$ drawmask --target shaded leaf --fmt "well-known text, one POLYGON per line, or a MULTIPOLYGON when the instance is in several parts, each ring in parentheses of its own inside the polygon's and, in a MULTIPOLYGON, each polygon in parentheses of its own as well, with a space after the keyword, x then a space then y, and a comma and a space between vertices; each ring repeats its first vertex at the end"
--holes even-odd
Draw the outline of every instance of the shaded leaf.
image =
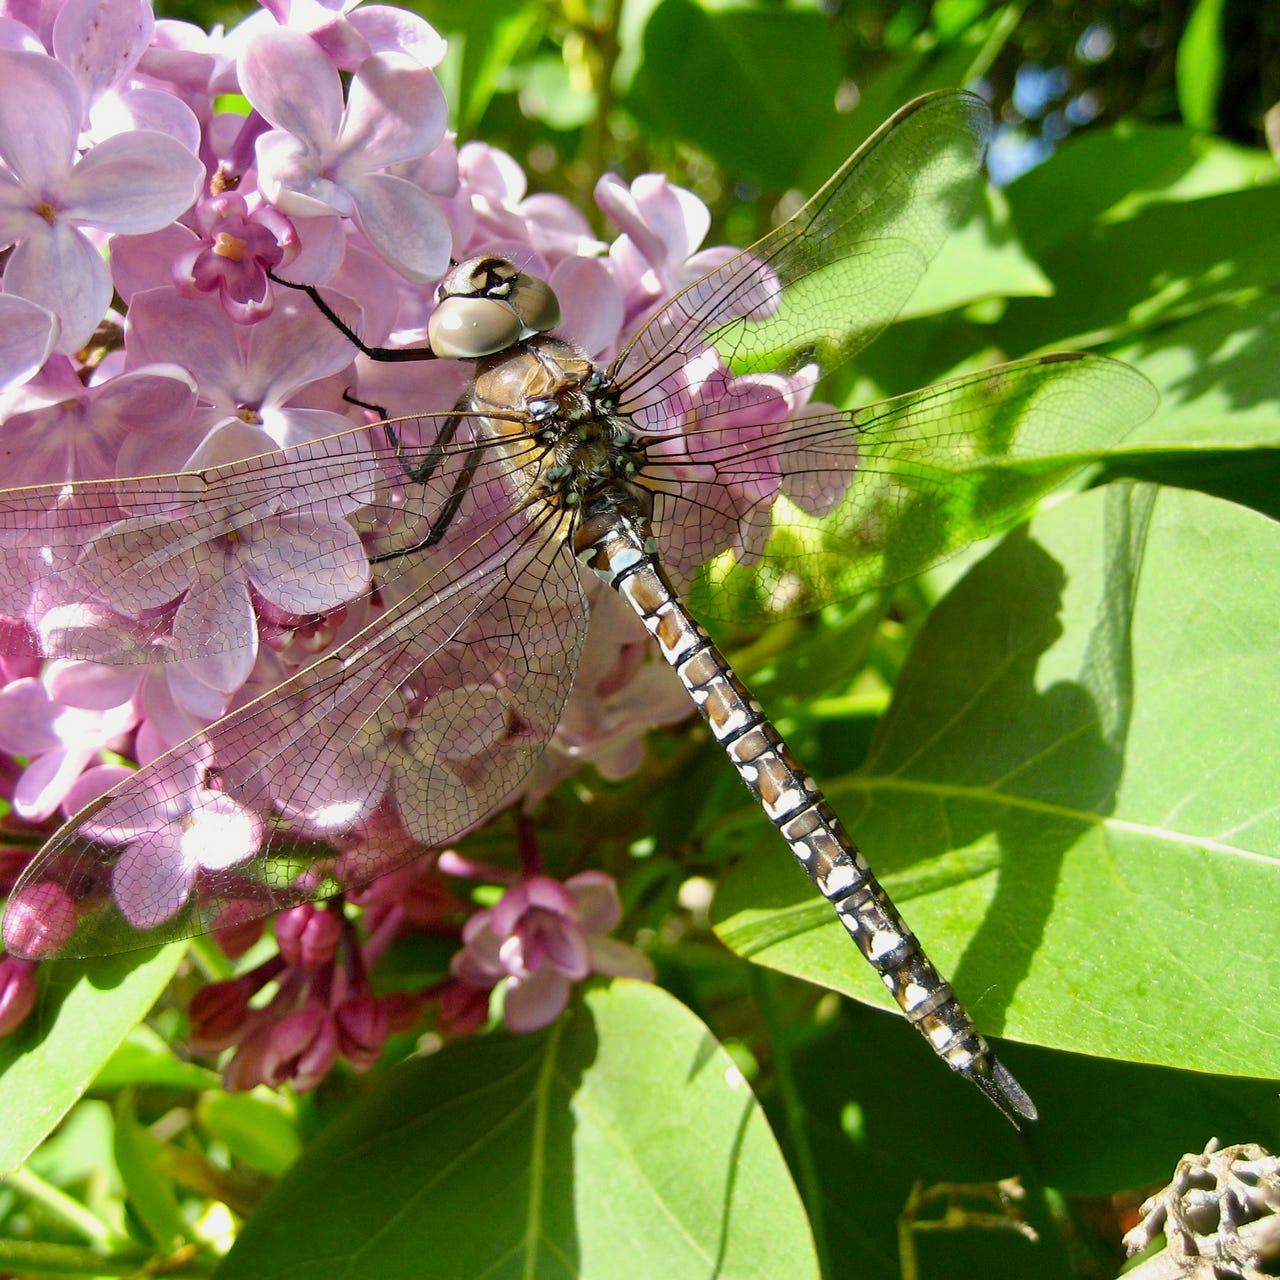
MULTIPOLYGON (((1280 950, 1273 924, 1280 907, 1279 825, 1271 764, 1280 745, 1280 672, 1273 656, 1280 604, 1273 568, 1280 556, 1280 528, 1253 513, 1191 493, 1120 487, 1062 502, 975 566, 935 611, 919 636, 862 776, 834 784, 828 792, 927 948, 985 1030, 1052 1047, 1117 1058, 1241 1075, 1280 1076, 1280 950)), ((799 872, 786 866, 774 840, 744 863, 726 883, 716 903, 717 931, 733 950, 876 1004, 886 995, 799 872)))
POLYGON ((755 1099, 726 1054, 687 1009, 653 986, 619 982, 589 991, 567 1017, 540 1035, 461 1042, 400 1068, 324 1132, 263 1205, 219 1271, 220 1280, 346 1276, 485 1277, 738 1277, 817 1276, 811 1237, 798 1197, 755 1099), (342 1213, 316 1213, 340 1193, 342 1213))
POLYGON ((61 1119, 164 990, 184 953, 184 946, 173 945, 154 952, 104 958, 86 962, 61 962, 43 966, 40 1002, 21 1029, 0 1042, 0 1173, 16 1168, 61 1119))

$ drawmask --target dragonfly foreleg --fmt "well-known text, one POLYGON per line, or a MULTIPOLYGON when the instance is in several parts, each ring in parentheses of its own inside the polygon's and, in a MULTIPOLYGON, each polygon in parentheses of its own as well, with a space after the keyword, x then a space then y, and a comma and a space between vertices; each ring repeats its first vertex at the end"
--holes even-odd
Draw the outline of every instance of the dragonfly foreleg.
POLYGON ((315 286, 287 280, 278 276, 268 269, 265 273, 273 283, 306 293, 323 315, 365 356, 376 361, 394 363, 418 361, 438 358, 430 347, 388 348, 370 346, 350 327, 324 299, 315 286))

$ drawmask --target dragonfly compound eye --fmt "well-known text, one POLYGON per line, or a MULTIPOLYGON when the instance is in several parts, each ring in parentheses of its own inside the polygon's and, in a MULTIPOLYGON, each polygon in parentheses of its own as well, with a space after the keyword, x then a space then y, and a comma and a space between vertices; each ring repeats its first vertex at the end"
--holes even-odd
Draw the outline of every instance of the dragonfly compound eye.
POLYGON ((428 325, 428 337, 431 348, 437 356, 456 359, 474 359, 505 350, 521 338, 524 328, 520 316, 510 303, 492 298, 451 296, 443 299, 431 316, 428 325))
POLYGON ((557 297, 549 285, 539 278, 522 272, 515 277, 509 298, 525 328, 524 337, 537 333, 548 332, 560 322, 560 310, 557 297))

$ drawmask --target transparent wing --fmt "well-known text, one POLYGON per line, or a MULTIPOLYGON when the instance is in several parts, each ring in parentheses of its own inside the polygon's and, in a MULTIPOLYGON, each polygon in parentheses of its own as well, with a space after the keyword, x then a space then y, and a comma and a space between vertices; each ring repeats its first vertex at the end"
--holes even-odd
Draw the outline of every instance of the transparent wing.
POLYGON ((689 582, 689 604, 709 617, 734 618, 799 613, 913 575, 969 543, 1012 526, 1043 496, 1119 440, 1154 410, 1158 395, 1141 373, 1104 356, 1067 354, 1027 359, 951 380, 860 409, 839 412, 826 409, 763 429, 751 444, 712 428, 684 439, 685 456, 672 453, 647 476, 659 491, 655 531, 670 568, 689 582))
POLYGON ((509 510, 426 574, 401 573, 382 613, 339 647, 134 773, 67 823, 30 864, 10 897, 10 913, 27 892, 61 892, 77 907, 76 928, 58 954, 80 956, 125 951, 211 929, 227 909, 234 920, 253 917, 362 884, 461 834, 497 808, 524 779, 555 727, 572 684, 585 630, 585 608, 575 565, 557 524, 509 510))
MULTIPOLYGON (((362 427, 216 467, 172 474, 39 485, 0 491, 0 613, 31 622, 29 631, 8 628, 0 639, 5 651, 118 664, 184 661, 247 646, 256 640, 253 627, 221 625, 229 580, 273 618, 319 620, 367 600, 372 584, 368 557, 420 537, 448 508, 473 471, 483 478, 505 464, 461 430, 457 442, 437 443, 442 423, 467 416, 441 412, 402 422, 393 439, 380 426, 362 427)), ((403 568, 392 563, 378 575, 383 586, 403 568)))
POLYGON ((686 359, 708 344, 715 346, 735 373, 774 371, 794 374, 804 368, 813 381, 870 343, 899 313, 946 237, 962 218, 977 189, 990 123, 989 108, 973 94, 945 90, 914 100, 883 125, 793 218, 687 288, 661 310, 622 351, 612 369, 626 411, 678 401, 686 359))

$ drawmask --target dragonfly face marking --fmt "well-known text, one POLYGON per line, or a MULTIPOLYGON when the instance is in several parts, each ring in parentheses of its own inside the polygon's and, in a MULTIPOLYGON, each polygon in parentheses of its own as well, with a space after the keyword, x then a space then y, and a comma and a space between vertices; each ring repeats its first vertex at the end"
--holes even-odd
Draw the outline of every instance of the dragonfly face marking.
MULTIPOLYGON (((51 623, 63 595, 130 624, 111 662, 177 661, 175 610, 207 608, 222 586, 185 568, 231 532, 245 531, 246 562, 286 597, 277 611, 316 625, 343 615, 334 645, 128 777, 55 834, 18 882, 12 902, 56 889, 75 910, 61 941, 77 956, 123 950, 212 928, 224 908, 263 914, 368 880, 465 834, 518 792, 560 720, 581 654, 588 616, 581 570, 597 574, 630 604, 794 856, 918 1031, 1016 1123, 1036 1111, 917 943, 839 819, 687 607, 735 615, 744 599, 795 612, 901 578, 990 533, 1151 411, 1151 388, 1133 370, 1098 357, 1047 357, 1016 362, 855 410, 813 402, 817 379, 879 335, 901 308, 977 187, 990 114, 973 95, 945 91, 910 104, 870 139, 792 220, 687 286, 639 327, 605 369, 550 332, 560 314, 550 287, 499 257, 473 258, 450 271, 427 329, 432 351, 368 348, 316 294, 317 305, 368 357, 390 361, 449 356, 474 362, 474 384, 458 406, 181 474, 0 491, 0 591, 25 609, 43 656, 103 660, 94 629, 51 623), (231 850, 199 838, 199 858, 175 857, 180 835, 200 828, 237 831, 231 850), (300 544, 314 551, 298 584, 281 572, 300 544), (312 578, 343 585, 336 601, 311 589, 312 578), (135 571, 139 539, 154 571, 135 571), (987 512, 992 490, 1009 505, 987 512)), ((248 643, 210 628, 185 627, 186 643, 217 655, 248 643)))

